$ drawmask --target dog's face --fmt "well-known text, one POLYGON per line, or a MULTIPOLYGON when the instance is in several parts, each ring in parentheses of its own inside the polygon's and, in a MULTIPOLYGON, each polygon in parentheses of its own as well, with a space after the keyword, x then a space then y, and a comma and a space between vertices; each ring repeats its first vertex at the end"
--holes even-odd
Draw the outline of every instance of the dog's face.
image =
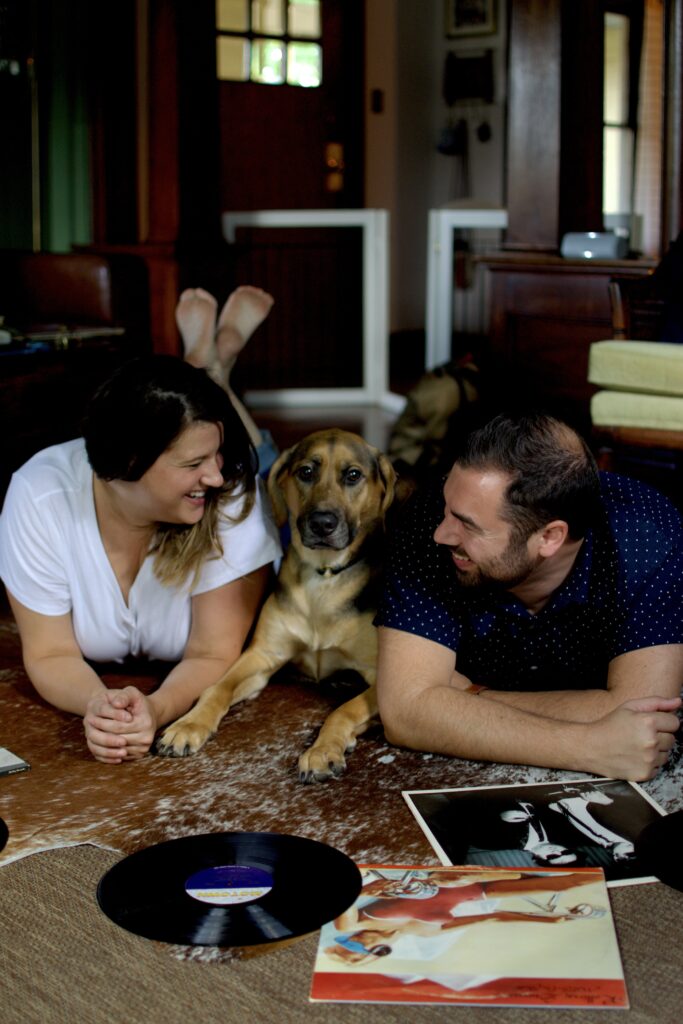
POLYGON ((339 562, 338 553, 344 551, 349 561, 366 536, 381 525, 394 493, 395 472, 388 459, 356 434, 336 429, 315 432, 283 453, 271 469, 268 486, 277 521, 281 524, 288 518, 292 529, 292 543, 302 551, 306 549, 306 559, 322 566, 339 562))

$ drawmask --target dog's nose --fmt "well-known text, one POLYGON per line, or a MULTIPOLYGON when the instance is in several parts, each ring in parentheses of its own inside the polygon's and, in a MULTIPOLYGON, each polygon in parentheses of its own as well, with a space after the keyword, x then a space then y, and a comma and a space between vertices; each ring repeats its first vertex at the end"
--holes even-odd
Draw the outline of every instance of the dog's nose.
POLYGON ((329 511, 318 511, 310 513, 308 523, 311 530, 316 536, 323 537, 329 536, 337 528, 339 521, 339 517, 335 512, 329 511))

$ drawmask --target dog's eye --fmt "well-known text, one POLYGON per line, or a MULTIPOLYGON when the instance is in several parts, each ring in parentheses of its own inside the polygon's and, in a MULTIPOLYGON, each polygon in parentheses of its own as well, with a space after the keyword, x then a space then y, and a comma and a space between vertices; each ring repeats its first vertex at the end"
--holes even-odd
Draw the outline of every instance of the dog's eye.
POLYGON ((308 465, 303 465, 297 469, 295 474, 297 478, 303 482, 309 482, 313 479, 314 473, 313 468, 308 465))
POLYGON ((361 470, 357 468, 349 468, 346 472, 344 477, 345 483, 353 485, 359 483, 363 477, 361 470))

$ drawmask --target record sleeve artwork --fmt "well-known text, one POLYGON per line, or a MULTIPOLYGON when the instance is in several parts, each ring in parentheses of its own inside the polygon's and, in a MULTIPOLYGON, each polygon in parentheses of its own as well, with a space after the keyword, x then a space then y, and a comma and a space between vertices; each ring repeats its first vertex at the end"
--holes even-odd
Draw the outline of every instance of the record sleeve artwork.
POLYGON ((594 778, 562 782, 405 791, 403 796, 442 864, 470 864, 485 867, 599 867, 604 870, 608 887, 656 880, 651 858, 643 858, 638 854, 637 841, 643 831, 662 822, 666 812, 638 784, 621 780, 594 778))
POLYGON ((464 1005, 628 1008, 628 999, 604 875, 600 868, 549 871, 382 865, 362 866, 363 888, 353 907, 322 928, 310 996, 311 1001, 456 1004, 464 1005))
POLYGON ((319 842, 288 834, 232 832, 190 836, 150 846, 121 860, 102 877, 97 892, 98 905, 115 923, 139 935, 172 944, 229 947, 257 953, 308 935, 347 910, 361 890, 361 873, 352 860, 335 848, 319 842))

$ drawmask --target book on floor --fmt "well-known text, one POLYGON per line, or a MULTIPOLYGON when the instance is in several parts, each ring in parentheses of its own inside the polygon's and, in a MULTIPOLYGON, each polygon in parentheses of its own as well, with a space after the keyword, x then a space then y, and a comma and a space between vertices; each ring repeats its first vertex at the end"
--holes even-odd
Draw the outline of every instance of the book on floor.
POLYGON ((16 755, 6 748, 0 746, 0 776, 28 770, 30 767, 29 763, 16 755))
POLYGON ((628 1007, 628 999, 604 874, 600 868, 542 870, 411 865, 362 865, 363 889, 353 906, 321 930, 310 995, 310 1001, 549 1007, 628 1007))

